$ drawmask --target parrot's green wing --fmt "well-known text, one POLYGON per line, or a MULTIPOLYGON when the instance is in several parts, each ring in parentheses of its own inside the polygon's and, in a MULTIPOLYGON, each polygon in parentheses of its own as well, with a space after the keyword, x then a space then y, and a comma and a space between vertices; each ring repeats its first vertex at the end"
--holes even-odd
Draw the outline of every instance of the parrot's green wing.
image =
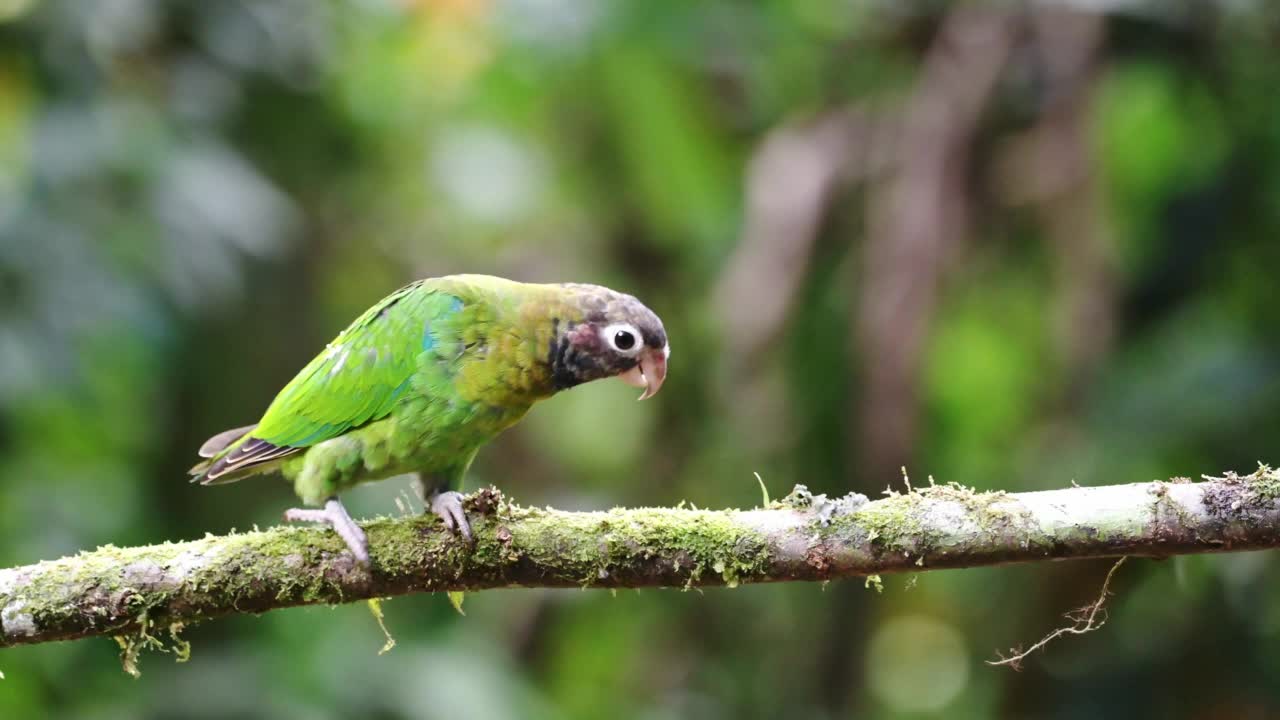
POLYGON ((251 436, 278 446, 307 447, 337 436, 351 429, 386 416, 408 387, 416 369, 418 356, 433 349, 435 340, 432 324, 458 309, 459 299, 416 283, 397 291, 369 309, 347 328, 298 374, 275 398, 251 436))
POLYGON ((392 293, 361 315, 317 356, 277 395, 255 429, 210 463, 199 480, 205 484, 236 479, 245 468, 271 462, 387 416, 400 398, 409 390, 422 353, 435 351, 442 340, 439 331, 454 324, 447 321, 464 307, 463 299, 430 281, 419 281, 392 293))

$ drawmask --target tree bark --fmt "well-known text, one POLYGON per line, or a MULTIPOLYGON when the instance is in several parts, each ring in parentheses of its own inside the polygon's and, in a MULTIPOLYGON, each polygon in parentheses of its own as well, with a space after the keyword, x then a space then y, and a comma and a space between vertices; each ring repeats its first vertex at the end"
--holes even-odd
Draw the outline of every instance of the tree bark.
POLYGON ((365 523, 373 558, 369 568, 356 564, 337 535, 325 529, 288 527, 135 548, 106 547, 67 558, 0 571, 0 647, 102 635, 124 635, 180 626, 234 613, 258 613, 289 606, 342 603, 424 591, 477 590, 502 587, 682 587, 831 579, 1054 559, 1169 555, 1263 549, 1280 546, 1280 474, 1265 467, 1248 476, 1229 475, 1193 483, 1187 479, 1024 493, 977 492, 958 486, 932 486, 870 502, 858 494, 832 499, 797 488, 785 499, 756 510, 628 509, 584 513, 517 507, 493 490, 483 490, 467 498, 476 538, 473 546, 445 532, 433 516, 380 519, 365 523))

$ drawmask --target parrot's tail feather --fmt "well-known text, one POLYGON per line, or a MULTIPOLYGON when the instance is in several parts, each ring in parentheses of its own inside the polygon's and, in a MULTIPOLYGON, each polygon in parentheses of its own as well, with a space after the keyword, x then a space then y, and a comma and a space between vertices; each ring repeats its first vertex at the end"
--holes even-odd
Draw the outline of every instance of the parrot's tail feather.
POLYGON ((198 482, 203 485, 219 484, 233 482, 249 475, 267 471, 281 459, 305 449, 297 447, 275 445, 259 438, 250 437, 233 446, 222 454, 195 466, 190 471, 193 476, 192 482, 198 482))
POLYGON ((200 448, 198 452, 199 456, 205 458, 212 458, 255 429, 258 425, 254 424, 220 432, 207 440, 200 448))

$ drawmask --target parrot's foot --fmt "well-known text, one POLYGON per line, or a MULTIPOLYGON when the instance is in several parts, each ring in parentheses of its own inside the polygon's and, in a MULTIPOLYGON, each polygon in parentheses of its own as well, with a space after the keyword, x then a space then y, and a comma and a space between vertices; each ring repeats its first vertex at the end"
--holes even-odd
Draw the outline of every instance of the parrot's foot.
POLYGON ((366 536, 361 527, 353 520, 336 496, 325 501, 324 509, 308 509, 296 508, 287 510, 284 514, 284 521, 323 523, 331 526, 344 541, 356 559, 362 564, 367 565, 369 561, 368 544, 366 536))
POLYGON ((427 505, 434 514, 441 518, 446 528, 463 536, 468 542, 472 542, 472 533, 462 505, 463 495, 456 491, 436 491, 427 498, 427 505))

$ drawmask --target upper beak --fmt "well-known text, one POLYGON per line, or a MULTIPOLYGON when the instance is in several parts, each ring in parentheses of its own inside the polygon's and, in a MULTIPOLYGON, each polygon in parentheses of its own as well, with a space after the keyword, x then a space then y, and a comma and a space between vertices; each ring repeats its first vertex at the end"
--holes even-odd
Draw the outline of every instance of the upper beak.
POLYGON ((660 350, 646 348, 639 357, 639 362, 637 366, 619 376, 622 380, 634 386, 646 388, 638 400, 645 400, 655 395, 664 383, 667 372, 667 361, 670 353, 669 345, 660 350))

